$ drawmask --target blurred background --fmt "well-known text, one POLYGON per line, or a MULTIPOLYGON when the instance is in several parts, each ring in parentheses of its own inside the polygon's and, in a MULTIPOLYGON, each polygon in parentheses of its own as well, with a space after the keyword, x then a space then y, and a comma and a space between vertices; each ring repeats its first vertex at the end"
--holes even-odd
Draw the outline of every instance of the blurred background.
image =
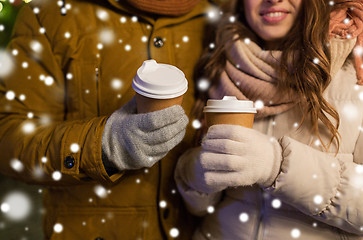
POLYGON ((0 0, 0 48, 4 48, 8 42, 10 38, 12 26, 13 26, 16 16, 19 10, 25 3, 20 0, 16 0, 11 1, 7 0, 0 0))
MULTIPOLYGON (((43 190, 41 186, 31 186, 8 178, 4 176, 0 175, 0 240, 39 240, 43 239, 41 217, 42 219, 42 196, 43 190)), ((26 3, 21 0, 0 0, 0 51, 4 51, 5 48, 10 39, 12 28, 19 10, 26 3)), ((0 152, 0 161, 2 160, 0 152)), ((0 68, 1 66, 1 58, 0 60, 0 68)))

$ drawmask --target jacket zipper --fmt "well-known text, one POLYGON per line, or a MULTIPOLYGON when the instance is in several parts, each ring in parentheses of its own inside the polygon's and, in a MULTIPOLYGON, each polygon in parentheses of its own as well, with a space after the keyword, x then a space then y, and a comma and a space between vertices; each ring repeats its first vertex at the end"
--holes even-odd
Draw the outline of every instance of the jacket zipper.
POLYGON ((97 116, 100 116, 100 112, 99 99, 100 101, 99 97, 99 93, 100 95, 99 90, 99 68, 97 65, 95 69, 96 79, 96 87, 97 103, 97 116))

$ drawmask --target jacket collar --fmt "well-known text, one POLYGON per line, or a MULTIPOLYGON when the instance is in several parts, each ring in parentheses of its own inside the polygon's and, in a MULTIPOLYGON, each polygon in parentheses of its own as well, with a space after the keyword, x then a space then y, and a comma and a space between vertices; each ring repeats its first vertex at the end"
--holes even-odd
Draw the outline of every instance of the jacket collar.
POLYGON ((211 2, 207 0, 201 0, 196 6, 193 10, 186 14, 179 17, 167 17, 161 16, 156 19, 152 18, 153 15, 149 14, 145 14, 145 12, 143 12, 134 8, 132 8, 126 5, 123 1, 117 0, 108 0, 112 6, 113 6, 129 15, 136 15, 146 21, 152 25, 156 25, 156 21, 157 22, 159 23, 157 24, 159 28, 164 27, 168 25, 178 24, 179 23, 198 16, 200 15, 207 14, 208 11, 211 6, 211 2))

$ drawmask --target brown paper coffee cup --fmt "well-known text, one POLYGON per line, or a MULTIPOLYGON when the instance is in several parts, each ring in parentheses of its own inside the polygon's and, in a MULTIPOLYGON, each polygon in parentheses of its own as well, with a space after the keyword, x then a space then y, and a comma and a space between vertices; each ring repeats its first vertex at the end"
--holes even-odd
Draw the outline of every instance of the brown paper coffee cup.
POLYGON ((187 91, 188 83, 183 72, 174 66, 166 64, 160 64, 153 60, 146 60, 138 70, 133 80, 132 85, 133 88, 136 92, 136 100, 138 113, 145 113, 160 110, 175 105, 181 105, 182 103, 184 93, 187 91))
POLYGON ((223 124, 238 125, 243 126, 248 128, 252 128, 253 127, 254 117, 255 114, 251 113, 214 113, 208 112, 210 113, 205 113, 206 123, 208 128, 213 125, 218 124, 223 124))
POLYGON ((208 128, 213 125, 218 124, 223 124, 240 125, 245 127, 252 128, 254 120, 254 116, 256 112, 256 108, 254 108, 252 101, 237 100, 237 98, 233 96, 226 96, 221 100, 211 99, 207 101, 207 105, 204 108, 204 114, 206 122, 208 128))
POLYGON ((175 98, 167 99, 155 99, 147 97, 144 96, 137 93, 136 94, 136 99, 137 109, 138 113, 144 113, 156 111, 164 109, 170 107, 174 105, 182 105, 183 97, 183 95, 180 96, 175 98))

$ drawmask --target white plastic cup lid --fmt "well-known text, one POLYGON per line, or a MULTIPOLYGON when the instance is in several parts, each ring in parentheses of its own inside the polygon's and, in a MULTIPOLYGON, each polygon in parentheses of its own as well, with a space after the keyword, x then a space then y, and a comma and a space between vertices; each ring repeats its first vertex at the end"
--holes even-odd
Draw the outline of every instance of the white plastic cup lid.
POLYGON ((133 79, 132 86, 135 91, 141 95, 151 98, 160 99, 168 99, 178 97, 182 95, 187 91, 188 87, 188 83, 183 72, 181 70, 174 66, 166 64, 160 64, 153 60, 145 60, 142 65, 137 71, 137 73, 133 79))
POLYGON ((222 100, 219 100, 211 99, 207 101, 207 105, 204 108, 203 112, 207 112, 224 113, 230 112, 235 113, 255 113, 257 112, 255 107, 254 106, 253 101, 239 100, 234 96, 224 96, 222 100))

